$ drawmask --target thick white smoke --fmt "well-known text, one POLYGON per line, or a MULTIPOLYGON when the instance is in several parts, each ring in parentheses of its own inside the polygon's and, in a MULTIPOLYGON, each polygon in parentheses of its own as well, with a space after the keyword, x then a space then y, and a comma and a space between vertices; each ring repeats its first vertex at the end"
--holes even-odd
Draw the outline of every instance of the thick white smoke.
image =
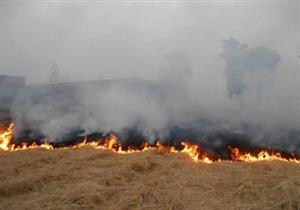
MULTIPOLYGON (((233 39, 225 40, 223 56, 226 62, 226 75, 229 97, 237 96, 238 100, 231 100, 231 107, 219 105, 212 108, 206 107, 209 103, 201 101, 202 96, 192 91, 190 83, 193 79, 193 72, 191 63, 187 55, 181 52, 168 53, 164 59, 165 63, 162 69, 162 78, 157 80, 131 79, 108 80, 72 83, 64 83, 44 85, 33 85, 20 92, 14 103, 11 111, 18 130, 28 127, 53 142, 58 142, 73 134, 87 135, 97 132, 115 132, 126 140, 127 130, 133 130, 152 143, 158 139, 189 139, 213 147, 223 147, 236 143, 266 146, 270 144, 286 149, 285 145, 289 145, 289 150, 296 151, 298 143, 291 136, 298 135, 297 119, 291 120, 291 112, 285 108, 278 94, 274 97, 273 92, 276 88, 271 81, 276 77, 275 69, 278 65, 280 58, 279 54, 265 47, 250 48, 233 39), (278 110, 284 113, 282 117, 278 110), (253 80, 256 76, 260 80, 253 80)), ((214 83, 209 87, 214 89, 214 83)))

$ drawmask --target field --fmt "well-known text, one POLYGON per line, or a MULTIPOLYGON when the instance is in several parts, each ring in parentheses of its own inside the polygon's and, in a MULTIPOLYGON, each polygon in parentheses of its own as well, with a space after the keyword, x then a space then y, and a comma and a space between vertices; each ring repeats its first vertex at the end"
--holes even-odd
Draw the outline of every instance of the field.
POLYGON ((232 162, 226 161, 212 164, 196 163, 184 154, 173 154, 160 151, 151 151, 124 155, 85 147, 80 149, 63 149, 50 151, 39 149, 11 152, 0 152, 0 209, 7 210, 12 209, 33 210, 37 209, 50 210, 83 209, 113 209, 117 210, 134 209, 171 209, 186 210, 200 209, 257 210, 270 209, 278 210, 283 209, 300 210, 300 164, 275 161, 250 163, 232 162))

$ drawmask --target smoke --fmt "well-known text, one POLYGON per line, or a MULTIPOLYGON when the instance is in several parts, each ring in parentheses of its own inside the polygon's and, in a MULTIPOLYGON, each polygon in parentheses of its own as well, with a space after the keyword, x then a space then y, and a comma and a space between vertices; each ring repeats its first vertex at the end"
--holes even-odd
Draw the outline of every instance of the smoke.
MULTIPOLYGON (((166 144, 176 145, 183 140, 198 144, 208 152, 222 156, 229 146, 237 146, 241 148, 273 148, 285 151, 300 153, 299 137, 300 133, 297 126, 290 126, 291 114, 279 106, 285 118, 273 113, 279 110, 268 104, 272 100, 277 104, 280 100, 272 95, 273 91, 272 79, 276 78, 275 69, 279 64, 280 58, 279 54, 265 47, 250 48, 231 38, 223 41, 224 51, 222 55, 226 62, 225 74, 227 82, 228 96, 242 98, 245 104, 242 110, 234 103, 224 103, 218 106, 210 102, 204 101, 203 95, 192 92, 192 86, 194 74, 197 70, 192 68, 192 62, 185 52, 175 51, 162 57, 161 78, 156 80, 136 79, 126 79, 104 80, 85 82, 49 84, 45 85, 32 85, 21 91, 16 98, 11 109, 12 116, 17 128, 16 140, 20 141, 37 139, 41 140, 45 138, 54 143, 76 141, 79 137, 97 134, 104 135, 109 132, 115 132, 122 144, 136 143, 146 139, 152 144, 158 139, 166 144), (256 97, 258 92, 261 97, 256 97), (207 107, 208 103, 212 107, 207 107)), ((210 89, 215 88, 213 83, 205 92, 209 94, 210 89)))
POLYGON ((5 54, 2 67, 5 74, 26 76, 29 86, 20 91, 16 96, 10 112, 17 129, 15 141, 48 139, 51 143, 70 142, 86 135, 101 135, 113 131, 123 143, 139 142, 139 138, 153 142, 158 139, 166 143, 175 144, 182 140, 187 140, 198 144, 203 148, 217 152, 222 151, 229 145, 243 147, 274 147, 288 151, 299 151, 300 121, 299 66, 299 6, 298 2, 230 3, 211 2, 197 4, 181 1, 164 3, 156 2, 96 2, 85 1, 41 4, 38 0, 20 4, 13 1, 7 1, 2 6, 5 11, 3 21, 6 30, 0 34, 4 41, 5 54), (66 81, 79 81, 73 83, 66 81))
POLYGON ((165 62, 166 60, 165 65, 162 69, 162 75, 164 80, 179 83, 183 83, 185 82, 192 77, 193 73, 190 60, 189 59, 184 53, 179 51, 175 51, 175 52, 167 54, 164 56, 165 62))
POLYGON ((83 130, 82 135, 87 135, 96 132, 102 132, 106 133, 112 131, 118 133, 122 136, 126 135, 126 130, 133 129, 140 133, 152 142, 159 138, 164 138, 168 135, 170 122, 181 121, 180 117, 186 108, 185 104, 189 102, 188 89, 187 82, 192 72, 188 59, 182 52, 166 53, 165 60, 166 67, 162 71, 162 79, 158 80, 131 79, 109 80, 104 80, 87 82, 69 83, 62 83, 43 85, 34 85, 22 90, 16 99, 12 108, 12 114, 17 126, 22 131, 21 127, 29 127, 30 129, 37 130, 46 138, 50 141, 63 141, 64 137, 77 130, 83 130))
POLYGON ((272 84, 272 75, 279 63, 281 58, 279 54, 275 51, 264 47, 249 48, 247 44, 242 44, 236 40, 232 38, 227 40, 223 40, 223 53, 220 55, 225 59, 226 63, 225 75, 227 80, 227 90, 229 97, 240 97, 250 90, 255 91, 259 93, 272 84))

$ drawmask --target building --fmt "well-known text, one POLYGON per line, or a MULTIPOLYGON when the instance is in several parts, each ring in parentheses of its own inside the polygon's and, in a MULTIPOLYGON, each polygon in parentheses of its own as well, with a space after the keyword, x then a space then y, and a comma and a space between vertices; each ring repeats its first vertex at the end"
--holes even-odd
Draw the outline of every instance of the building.
POLYGON ((0 111, 3 110, 8 110, 12 102, 18 91, 26 86, 26 81, 25 77, 18 76, 0 75, 0 111))
POLYGON ((25 77, 17 76, 1 75, 0 76, 0 88, 20 88, 25 87, 26 83, 26 81, 25 77))

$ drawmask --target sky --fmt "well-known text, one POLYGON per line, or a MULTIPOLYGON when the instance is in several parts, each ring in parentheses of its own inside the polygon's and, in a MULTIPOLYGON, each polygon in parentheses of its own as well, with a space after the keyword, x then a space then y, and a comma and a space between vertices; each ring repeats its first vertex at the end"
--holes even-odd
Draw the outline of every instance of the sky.
MULTIPOLYGON (((12 113, 20 120, 27 119, 39 125, 42 132, 47 135, 63 136, 57 127, 64 128, 68 131, 82 126, 87 130, 95 131, 100 124, 107 130, 121 130, 141 120, 146 124, 144 132, 152 129, 150 136, 158 130, 164 133, 173 122, 191 123, 200 118, 212 121, 216 127, 231 126, 230 130, 244 129, 243 122, 249 123, 255 127, 263 127, 264 132, 273 134, 272 138, 280 140, 283 132, 286 138, 290 130, 299 129, 300 121, 300 5, 299 1, 278 0, 250 1, 243 0, 235 1, 171 0, 153 1, 117 0, 107 1, 93 0, 60 1, 54 0, 1 0, 1 73, 5 74, 25 76, 28 84, 48 83, 53 66, 64 81, 82 81, 107 79, 136 78, 173 82, 163 99, 151 99, 152 92, 141 94, 132 83, 128 89, 118 85, 98 92, 92 90, 79 92, 76 98, 80 98, 80 106, 72 106, 63 94, 63 99, 57 100, 61 95, 54 95, 52 100, 47 91, 37 90, 46 98, 31 101, 32 97, 28 97, 28 102, 21 97, 21 102, 16 104, 12 113), (68 112, 58 109, 64 106, 68 112), (82 116, 86 117, 87 121, 82 122, 82 116), (92 114, 85 115, 92 110, 92 114)), ((256 131, 254 140, 261 140, 260 132, 256 131)))
POLYGON ((49 81, 50 71, 55 64, 63 80, 70 81, 127 78, 157 79, 163 77, 163 69, 167 66, 165 56, 174 52, 180 52, 188 58, 192 72, 192 77, 189 82, 191 95, 200 95, 199 100, 217 104, 223 103, 227 100, 226 89, 226 79, 224 72, 227 64, 221 56, 223 39, 233 38, 250 47, 266 47, 277 52, 282 57, 275 73, 275 84, 273 92, 284 101, 291 97, 300 99, 300 75, 299 71, 300 35, 299 1, 281 1, 277 0, 263 1, 202 1, 198 0, 188 1, 101 1, 86 1, 27 0, 23 1, 15 0, 1 0, 1 53, 1 72, 5 74, 26 76, 28 84, 45 83, 49 81))
MULTIPOLYGON (((135 77, 140 78, 155 79, 161 77, 161 69, 164 64, 164 55, 171 52, 180 51, 186 54, 190 59, 195 80, 199 83, 216 83, 219 88, 224 88, 225 81, 223 73, 225 66, 224 61, 219 56, 222 51, 222 39, 234 38, 253 47, 263 46, 276 50, 282 57, 281 65, 284 71, 295 71, 299 66, 297 56, 300 52, 299 45, 299 1, 293 1, 233 1, 208 2, 204 1, 163 1, 159 3, 155 1, 76 1, 32 0, 28 1, 10 0, 2 0, 1 32, 2 64, 2 73, 26 76, 28 83, 43 83, 48 81, 50 68, 56 63, 57 68, 64 79, 69 81, 135 77)), ((299 71, 295 75, 299 78, 299 71)))

